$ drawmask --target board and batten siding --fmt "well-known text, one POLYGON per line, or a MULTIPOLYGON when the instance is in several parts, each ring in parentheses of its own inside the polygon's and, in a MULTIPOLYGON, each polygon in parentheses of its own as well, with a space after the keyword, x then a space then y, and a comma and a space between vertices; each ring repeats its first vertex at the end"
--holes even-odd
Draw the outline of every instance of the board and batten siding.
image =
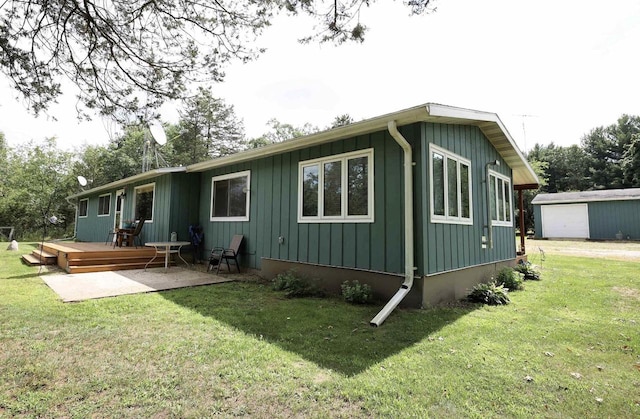
MULTIPOLYGON (((477 126, 471 126, 424 123, 422 127, 423 144, 420 159, 427 164, 420 165, 422 184, 422 192, 419 203, 419 213, 422 214, 421 233, 425 244, 416 255, 421 255, 426 275, 434 274, 514 258, 516 253, 513 222, 511 227, 501 226, 493 226, 493 249, 482 249, 482 236, 486 235, 487 213, 486 164, 497 159, 501 166, 491 166, 491 169, 512 179, 512 171, 477 126), (429 144, 434 144, 470 161, 471 165, 471 174, 473 225, 468 225, 430 222, 430 165, 429 144)), ((513 211, 513 191, 511 202, 513 211)), ((512 223, 515 216, 512 210, 512 223)))
POLYGON ((120 187, 111 191, 111 209, 109 217, 97 217, 98 197, 104 193, 89 196, 88 214, 87 218, 78 218, 77 229, 77 239, 81 241, 94 242, 105 241, 109 232, 113 229, 114 225, 116 190, 124 189, 126 194, 122 211, 122 219, 127 220, 134 220, 134 196, 136 187, 155 183, 154 196, 154 208, 153 221, 146 221, 140 236, 142 243, 153 241, 165 241, 170 240, 171 232, 176 231, 180 240, 189 240, 188 229, 189 225, 198 220, 199 186, 200 174, 172 173, 174 174, 164 174, 154 178, 133 183, 124 187, 120 187))
POLYGON ((403 272, 403 240, 402 153, 400 148, 385 130, 374 133, 303 149, 203 172, 201 183, 200 219, 205 231, 205 246, 210 249, 215 246, 228 246, 234 234, 244 234, 242 265, 260 270, 262 257, 281 260, 398 273, 403 272), (298 223, 298 162, 369 148, 374 148, 374 223, 298 223), (251 170, 249 221, 209 221, 211 208, 211 177, 251 170))
POLYGON ((190 241, 189 230, 189 226, 193 224, 199 224, 200 183, 201 173, 173 173, 171 176, 170 190, 168 194, 170 200, 169 205, 170 211, 168 215, 168 222, 165 232, 160 233, 161 238, 164 234, 167 238, 161 240, 170 240, 171 232, 177 232, 177 241, 190 241))
POLYGON ((104 242, 107 238, 108 234, 113 228, 115 201, 115 190, 108 192, 102 192, 88 197, 87 217, 77 217, 76 235, 78 240, 88 242, 104 242), (98 209, 99 197, 108 193, 111 195, 111 206, 109 216, 98 216, 98 209))
POLYGON ((640 200, 614 200, 610 201, 588 202, 590 239, 615 239, 618 232, 622 233, 624 239, 640 240, 640 200))

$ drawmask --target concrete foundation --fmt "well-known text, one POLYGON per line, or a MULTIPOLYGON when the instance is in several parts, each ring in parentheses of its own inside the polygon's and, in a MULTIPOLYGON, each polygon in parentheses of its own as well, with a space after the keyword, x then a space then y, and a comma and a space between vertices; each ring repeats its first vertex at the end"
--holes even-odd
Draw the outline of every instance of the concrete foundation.
MULTIPOLYGON (((339 267, 262 258, 262 269, 259 274, 266 279, 271 279, 279 274, 290 270, 294 270, 303 277, 319 279, 323 289, 332 294, 341 295, 341 287, 342 282, 356 280, 372 287, 376 299, 380 301, 386 301, 392 298, 404 280, 403 275, 339 267)), ((410 292, 402 302, 401 307, 419 308, 432 306, 465 298, 473 287, 482 282, 489 282, 503 267, 514 267, 518 259, 513 259, 465 268, 415 279, 414 284, 410 292)))
MULTIPOLYGON (((356 280, 361 283, 370 285, 374 292, 374 296, 377 300, 386 302, 397 292, 404 280, 403 275, 341 267, 286 261, 274 259, 263 258, 260 276, 270 280, 279 274, 293 269, 302 276, 309 278, 316 278, 321 280, 322 288, 332 294, 341 295, 341 284, 345 281, 351 281, 356 280)), ((401 307, 421 308, 422 304, 422 284, 420 278, 416 278, 412 289, 402 302, 401 307)))
POLYGON ((502 268, 515 266, 516 260, 514 259, 471 267, 428 276, 424 277, 422 281, 422 306, 426 307, 465 298, 474 286, 482 282, 489 282, 502 268))

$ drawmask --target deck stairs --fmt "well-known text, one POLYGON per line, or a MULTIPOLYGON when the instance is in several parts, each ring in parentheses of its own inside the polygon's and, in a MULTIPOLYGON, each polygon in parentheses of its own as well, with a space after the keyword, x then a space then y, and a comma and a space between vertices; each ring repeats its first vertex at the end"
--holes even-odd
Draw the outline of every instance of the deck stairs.
POLYGON ((43 250, 40 248, 33 250, 31 254, 22 255, 22 261, 26 264, 30 266, 47 265, 55 265, 57 262, 57 255, 43 250))

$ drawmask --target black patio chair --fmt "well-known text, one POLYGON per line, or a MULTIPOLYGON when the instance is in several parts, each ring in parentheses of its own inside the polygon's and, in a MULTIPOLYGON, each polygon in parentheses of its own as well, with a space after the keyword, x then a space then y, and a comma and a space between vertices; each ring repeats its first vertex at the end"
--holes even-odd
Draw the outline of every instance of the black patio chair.
POLYGON ((125 241, 129 247, 133 244, 137 249, 136 238, 141 247, 143 246, 140 238, 140 234, 145 221, 144 219, 141 219, 136 225, 133 231, 127 230, 123 230, 125 231, 119 230, 117 233, 117 239, 114 244, 114 248, 118 243, 121 244, 125 241))
POLYGON ((105 245, 112 244, 113 244, 114 238, 114 237, 117 233, 118 229, 116 227, 115 229, 109 230, 107 237, 105 241, 105 245))
POLYGON ((229 273, 231 272, 229 260, 233 260, 235 263, 239 274, 240 272, 238 258, 239 250, 243 239, 243 235, 234 235, 230 245, 228 248, 218 247, 214 247, 211 252, 209 259, 209 264, 207 268, 207 272, 211 270, 212 267, 217 265, 216 274, 219 273, 220 266, 223 261, 226 263, 229 273))

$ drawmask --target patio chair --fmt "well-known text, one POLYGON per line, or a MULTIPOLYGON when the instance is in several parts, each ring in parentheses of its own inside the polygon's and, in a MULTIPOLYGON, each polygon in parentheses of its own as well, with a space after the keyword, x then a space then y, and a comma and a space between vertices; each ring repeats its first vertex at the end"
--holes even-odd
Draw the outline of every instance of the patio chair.
POLYGON ((207 268, 207 272, 211 270, 212 267, 217 265, 216 274, 219 273, 220 266, 223 261, 227 264, 227 271, 231 272, 229 260, 233 260, 235 263, 239 274, 240 272, 238 258, 239 250, 243 239, 243 235, 234 235, 229 248, 218 247, 214 247, 211 252, 209 259, 209 264, 207 268))
POLYGON ((136 225, 133 231, 128 231, 126 230, 117 232, 117 239, 114 243, 114 248, 117 243, 123 244, 121 243, 126 242, 129 247, 133 244, 137 249, 136 238, 141 247, 142 243, 140 238, 140 234, 145 221, 144 219, 141 219, 136 225))
POLYGON ((105 241, 105 245, 109 244, 113 244, 114 238, 118 231, 117 227, 116 229, 113 229, 109 230, 107 237, 105 241))

